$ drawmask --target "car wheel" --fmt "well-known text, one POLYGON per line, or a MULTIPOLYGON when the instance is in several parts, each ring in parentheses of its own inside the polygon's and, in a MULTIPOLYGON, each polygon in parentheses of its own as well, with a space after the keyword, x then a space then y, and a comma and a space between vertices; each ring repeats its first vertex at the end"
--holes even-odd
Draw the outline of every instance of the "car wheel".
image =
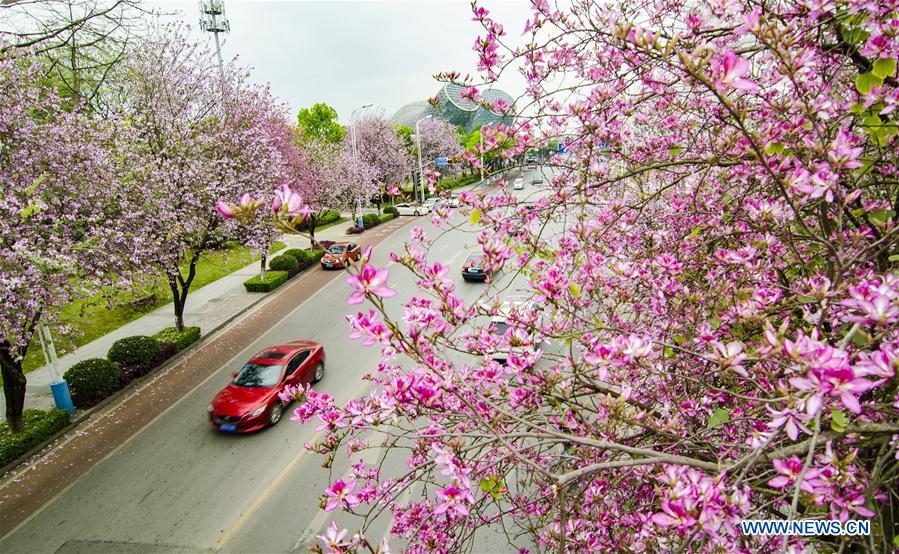
POLYGON ((315 383, 319 382, 324 376, 325 371, 325 367, 323 363, 319 362, 316 366, 314 372, 313 381, 311 382, 315 383))
POLYGON ((275 426, 282 418, 283 413, 284 409, 284 405, 280 402, 276 402, 272 407, 271 411, 269 415, 269 422, 271 426, 275 426))
POLYGON ((420 212, 417 210, 413 212, 413 215, 416 216, 420 216, 420 212))

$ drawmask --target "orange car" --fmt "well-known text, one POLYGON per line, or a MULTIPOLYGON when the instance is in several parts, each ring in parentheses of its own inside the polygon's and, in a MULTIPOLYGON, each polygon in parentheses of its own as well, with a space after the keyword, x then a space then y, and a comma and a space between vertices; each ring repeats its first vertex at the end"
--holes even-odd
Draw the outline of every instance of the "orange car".
POLYGON ((343 268, 347 266, 351 260, 359 260, 361 256, 361 249, 357 244, 345 242, 338 242, 330 246, 327 251, 321 259, 321 268, 326 269, 343 268))

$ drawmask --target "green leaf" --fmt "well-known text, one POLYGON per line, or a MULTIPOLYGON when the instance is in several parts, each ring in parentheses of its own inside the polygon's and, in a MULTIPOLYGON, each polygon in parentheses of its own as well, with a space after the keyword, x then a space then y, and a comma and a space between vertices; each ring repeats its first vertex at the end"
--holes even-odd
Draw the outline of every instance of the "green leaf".
POLYGON ((899 534, 898 534, 894 536, 893 543, 898 549, 899 547, 899 534))
POLYGON ((895 58, 879 58, 873 62, 872 72, 877 78, 883 79, 887 77, 891 77, 895 75, 897 66, 895 58))
POLYGON ((867 72, 856 76, 855 81, 858 92, 864 95, 868 94, 872 90, 875 85, 879 86, 882 84, 883 80, 871 72, 867 72))
POLYGON ((888 257, 888 261, 892 262, 896 262, 899 261, 899 254, 895 254, 888 257))
POLYGON ((776 142, 771 142, 766 146, 764 150, 766 154, 771 155, 775 155, 783 153, 784 149, 784 145, 780 143, 776 142))
POLYGON ((867 116, 863 122, 863 125, 867 127, 879 127, 882 123, 881 118, 876 113, 871 115, 867 116))
POLYGON ((869 214, 869 220, 874 224, 880 226, 886 224, 889 219, 895 216, 895 212, 892 210, 879 210, 869 214))
POLYGON ((720 408, 715 410, 708 420, 708 426, 712 428, 718 427, 730 421, 730 412, 726 409, 720 408))
POLYGON ((480 209, 476 209, 474 210, 473 210, 470 216, 470 221, 472 224, 476 224, 480 221, 482 213, 480 209))
POLYGON ((669 153, 671 157, 675 157, 677 156, 685 150, 683 147, 675 146, 673 146, 669 148, 669 153))
POLYGON ((673 358, 675 355, 675 351, 669 346, 665 346, 663 349, 663 356, 669 358, 673 358))
POLYGON ((720 326, 721 322, 720 318, 716 315, 710 320, 711 326, 713 330, 717 330, 720 326))
POLYGON ((848 425, 848 418, 845 412, 841 410, 831 410, 831 418, 830 427, 835 431, 841 433, 845 431, 848 425))
POLYGON ((46 174, 43 174, 35 180, 26 190, 25 192, 27 196, 32 196, 36 188, 45 180, 46 174))
POLYGON ((580 288, 578 284, 574 282, 572 282, 568 287, 573 296, 577 297, 581 297, 581 292, 580 288))
POLYGON ((25 207, 21 210, 20 215, 21 219, 27 219, 33 215, 40 211, 40 206, 34 203, 30 203, 25 207))
POLYGON ((801 295, 798 299, 800 303, 813 303, 817 300, 813 297, 805 295, 801 295))
POLYGON ((673 341, 678 344, 685 344, 686 342, 686 338, 681 335, 676 335, 673 337, 673 341))

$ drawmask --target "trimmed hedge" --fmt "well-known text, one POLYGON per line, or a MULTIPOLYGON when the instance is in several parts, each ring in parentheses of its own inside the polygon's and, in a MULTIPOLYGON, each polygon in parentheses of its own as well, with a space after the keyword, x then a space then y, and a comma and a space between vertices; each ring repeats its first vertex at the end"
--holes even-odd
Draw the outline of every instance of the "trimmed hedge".
POLYGON ((456 177, 441 179, 436 186, 437 191, 451 190, 472 184, 480 180, 479 175, 477 173, 470 175, 461 175, 456 177))
POLYGON ((78 362, 65 372, 64 377, 69 386, 74 404, 80 408, 86 408, 95 405, 120 388, 121 372, 119 365, 109 360, 100 358, 94 358, 78 362))
POLYGON ((309 252, 306 250, 297 248, 293 248, 287 250, 283 252, 282 256, 291 256, 300 264, 305 261, 309 259, 309 252))
POLYGON ((245 289, 249 292, 270 292, 286 282, 289 274, 285 271, 269 271, 266 275, 266 279, 264 282, 259 275, 253 277, 244 282, 245 289))
POLYGON ((201 333, 200 327, 186 327, 183 331, 179 332, 176 327, 168 327, 153 335, 161 344, 169 343, 174 344, 175 352, 179 352, 200 339, 201 333))
MULTIPOLYGON (((316 221, 316 228, 336 222, 340 220, 341 216, 340 212, 333 210, 328 210, 321 215, 316 221)), ((300 223, 295 229, 299 231, 308 231, 308 219, 300 223)))
POLYGON ((297 272, 299 269, 298 259, 289 255, 282 254, 271 259, 269 263, 269 269, 276 271, 297 272))
POLYGON ((397 217, 397 214, 393 213, 384 213, 384 214, 380 216, 380 222, 383 223, 390 221, 396 217, 397 217))
POLYGON ((159 342, 156 338, 145 336, 132 336, 121 339, 114 342, 107 355, 108 360, 121 366, 140 364, 148 365, 152 364, 159 354, 161 350, 159 342))
POLYGON ((70 423, 70 417, 68 412, 59 410, 52 410, 46 411, 34 409, 27 409, 23 411, 24 427, 23 431, 19 433, 12 433, 6 421, 0 422, 0 467, 5 466, 28 452, 48 439, 70 423))
POLYGON ((367 213, 369 214, 364 214, 362 218, 363 222, 366 226, 371 225, 376 225, 380 223, 380 219, 378 215, 373 213, 367 213))
POLYGON ((392 214, 395 216, 399 216, 398 211, 396 207, 394 206, 386 206, 382 211, 386 214, 392 214))

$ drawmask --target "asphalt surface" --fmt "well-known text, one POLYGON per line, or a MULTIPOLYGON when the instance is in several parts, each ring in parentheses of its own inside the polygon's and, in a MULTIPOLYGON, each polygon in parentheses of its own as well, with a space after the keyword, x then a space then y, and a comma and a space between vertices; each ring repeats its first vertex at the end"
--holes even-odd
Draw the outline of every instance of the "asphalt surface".
MULTIPOLYGON (((320 467, 324 458, 303 448, 321 437, 314 424, 301 425, 286 418, 276 427, 248 435, 223 434, 210 429, 206 416, 209 402, 247 358, 268 345, 298 339, 311 339, 324 344, 327 356, 326 375, 315 389, 333 395, 339 404, 365 393, 370 385, 361 377, 374 369, 379 359, 378 349, 350 341, 345 315, 360 308, 345 304, 350 291, 341 272, 333 272, 334 278, 233 356, 229 351, 217 359, 218 370, 153 419, 0 541, 0 552, 277 552, 306 551, 333 519, 343 526, 355 529, 359 522, 348 515, 320 510, 319 497, 329 482, 329 471, 320 467)), ((473 232, 462 229, 443 234, 432 247, 429 258, 451 266, 460 297, 469 302, 484 292, 484 284, 461 282, 461 264, 478 247, 473 232)), ((391 267, 390 284, 399 293, 390 303, 392 313, 399 315, 401 303, 419 291, 407 271, 389 262, 388 252, 401 250, 408 233, 409 225, 383 241, 375 250, 374 265, 391 267)), ((503 552, 514 551, 498 536, 484 535, 477 552, 503 552)), ((369 536, 381 537, 391 523, 387 513, 373 524, 369 536)), ((345 472, 350 461, 338 458, 330 471, 333 478, 345 472)), ((521 199, 535 194, 527 173, 525 191, 515 191, 521 199)), ((351 459, 373 461, 379 452, 366 452, 351 459)), ((428 216, 415 221, 435 236, 428 216)), ((456 215, 455 224, 464 221, 463 215, 456 215)), ((401 466, 399 458, 390 465, 401 466)))

